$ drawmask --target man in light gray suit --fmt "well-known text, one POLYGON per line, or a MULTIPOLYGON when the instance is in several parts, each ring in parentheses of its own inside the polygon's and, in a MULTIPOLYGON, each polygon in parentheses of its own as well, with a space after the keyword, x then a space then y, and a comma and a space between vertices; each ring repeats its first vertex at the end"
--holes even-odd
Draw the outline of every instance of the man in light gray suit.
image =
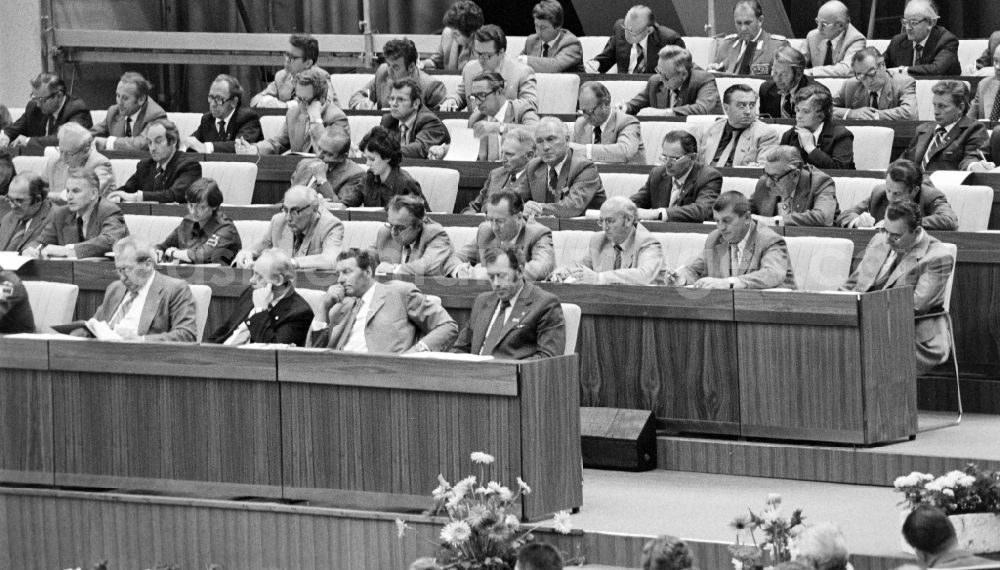
POLYGON ((634 117, 626 114, 619 109, 612 109, 610 91, 600 82, 586 82, 580 88, 578 102, 581 116, 576 120, 569 147, 596 162, 638 164, 645 164, 645 148, 642 140, 640 122, 634 117))
POLYGON ((148 147, 145 138, 141 135, 146 125, 162 118, 166 118, 166 114, 162 107, 149 97, 152 86, 141 74, 135 72, 127 72, 121 77, 116 89, 116 104, 110 107, 103 121, 91 129, 95 137, 95 143, 98 150, 144 150, 148 147))
MULTIPOLYGON (((983 79, 979 82, 976 95, 971 104, 967 115, 973 119, 986 119, 992 121, 1000 120, 1000 104, 997 100, 1000 89, 1000 46, 998 46, 992 55, 994 75, 983 79)), ((996 162, 1000 157, 994 156, 996 162)))
POLYGON ((847 76, 851 74, 851 63, 853 54, 866 46, 866 37, 851 24, 848 8, 838 0, 831 0, 820 7, 816 18, 817 28, 807 33, 807 50, 805 54, 808 63, 805 74, 812 76, 847 76))
POLYGON ((768 149, 778 145, 779 138, 771 126, 758 119, 756 114, 757 92, 747 84, 738 83, 727 88, 723 96, 723 108, 726 114, 726 118, 718 120, 702 130, 698 144, 699 152, 699 161, 703 164, 718 167, 756 166, 760 164, 760 155, 768 149))
POLYGON ((854 77, 846 80, 833 98, 834 116, 838 118, 860 120, 885 120, 890 121, 918 119, 915 80, 907 74, 891 73, 886 69, 883 57, 876 48, 869 46, 855 53, 851 64, 854 77))

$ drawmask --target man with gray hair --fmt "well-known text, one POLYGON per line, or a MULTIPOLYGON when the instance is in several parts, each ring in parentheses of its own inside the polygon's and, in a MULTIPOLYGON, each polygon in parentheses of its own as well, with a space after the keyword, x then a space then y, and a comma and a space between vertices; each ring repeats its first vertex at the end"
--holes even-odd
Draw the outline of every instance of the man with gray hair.
POLYGON ((649 79, 645 88, 630 101, 619 106, 628 114, 647 116, 680 116, 722 114, 722 109, 715 79, 709 72, 694 68, 691 53, 683 47, 669 45, 660 50, 655 74, 649 79))
POLYGON ((31 97, 20 118, 8 125, 3 125, 0 134, 0 147, 30 145, 39 148, 55 144, 57 131, 60 126, 68 122, 76 122, 87 128, 91 128, 92 122, 90 111, 84 101, 67 93, 66 85, 59 75, 43 72, 31 80, 31 97))
POLYGON ((5 214, 0 222, 0 251, 11 251, 20 253, 27 245, 37 240, 48 223, 53 207, 48 197, 48 185, 37 173, 25 172, 15 176, 11 182, 5 199, 11 204, 11 211, 5 214))
MULTIPOLYGON (((973 119, 986 119, 992 121, 1000 121, 1000 44, 993 51, 991 58, 994 74, 983 79, 978 83, 976 95, 971 104, 968 116, 973 119)), ((993 154, 994 159, 1000 159, 1000 156, 993 154)))
POLYGON ((502 164, 490 172, 484 185, 477 196, 460 213, 465 214, 482 214, 484 205, 492 194, 503 189, 516 190, 519 184, 519 180, 523 174, 526 166, 535 155, 535 142, 533 129, 525 127, 516 127, 505 130, 502 140, 500 159, 502 164))
POLYGON ((323 199, 335 203, 346 203, 350 204, 363 202, 362 189, 364 182, 365 170, 349 158, 351 143, 350 135, 339 125, 330 125, 324 131, 317 144, 317 158, 303 158, 297 165, 291 179, 291 186, 302 185, 315 189, 323 199))
POLYGON ((899 73, 891 73, 886 69, 883 56, 876 48, 869 46, 853 54, 851 65, 853 77, 846 80, 833 98, 834 116, 841 119, 898 121, 899 120, 917 120, 916 81, 910 75, 899 73))
POLYGON ((537 156, 526 165, 524 175, 519 177, 517 191, 525 201, 525 212, 529 215, 548 215, 564 218, 580 216, 588 209, 598 209, 606 198, 598 171, 593 162, 569 148, 569 133, 564 123, 558 117, 543 117, 535 129, 535 139, 537 156))
POLYGON ((642 139, 639 121, 617 108, 612 109, 610 92, 602 83, 591 81, 581 85, 578 99, 580 116, 575 123, 570 148, 581 153, 595 162, 645 164, 645 149, 642 139))
POLYGON ((234 266, 247 268, 251 266, 255 258, 267 249, 276 248, 291 256, 294 269, 334 269, 343 242, 344 228, 342 222, 325 208, 320 207, 320 200, 316 191, 306 186, 293 186, 285 192, 281 211, 272 217, 269 229, 262 238, 248 249, 242 250, 234 259, 234 266))
POLYGON ((764 174, 760 177, 751 199, 751 209, 755 220, 766 225, 832 226, 838 212, 838 206, 834 182, 829 176, 814 166, 804 164, 800 150, 793 146, 781 145, 770 149, 764 153, 764 174))
POLYGON ((683 39, 677 32, 656 22, 652 9, 644 5, 633 5, 627 12, 624 18, 614 22, 612 33, 603 51, 593 59, 585 63, 586 71, 604 73, 616 65, 617 73, 627 73, 644 74, 654 73, 657 62, 653 56, 665 45, 674 45, 685 47, 683 39))
POLYGON ((72 170, 82 168, 93 171, 98 177, 100 181, 100 192, 102 196, 106 196, 115 189, 115 180, 110 161, 96 150, 93 145, 94 137, 88 129, 77 123, 69 122, 60 127, 58 133, 58 155, 51 156, 46 163, 42 176, 48 183, 50 188, 58 193, 62 191, 72 170))
POLYGON ((959 41, 957 37, 945 28, 938 26, 939 12, 933 0, 908 0, 904 12, 902 20, 903 31, 892 38, 885 53, 885 61, 887 68, 894 69, 912 76, 959 76, 962 72, 958 54, 959 41))
MULTIPOLYGON (((129 236, 119 240, 114 244, 115 268, 119 278, 108 286, 101 304, 91 320, 102 322, 124 340, 132 340, 166 342, 197 342, 196 308, 194 300, 186 281, 165 276, 155 270, 156 250, 152 244, 137 236, 129 236)), ((78 335, 84 333, 73 331, 78 335)))
POLYGON ((98 150, 146 150, 147 142, 141 135, 148 124, 161 119, 166 119, 166 114, 162 107, 151 98, 152 85, 138 72, 127 72, 122 75, 116 88, 116 103, 109 108, 103 121, 91 129, 98 150))
POLYGON ((851 61, 854 54, 866 46, 866 37, 850 23, 848 7, 838 0, 831 0, 820 6, 816 20, 817 28, 807 33, 807 49, 805 54, 807 61, 806 75, 817 76, 849 76, 851 72, 851 61))
POLYGON ((664 262, 661 242, 639 223, 637 208, 634 203, 626 197, 611 197, 600 209, 599 223, 603 231, 596 233, 591 237, 587 253, 575 263, 555 269, 550 278, 554 281, 590 284, 616 284, 647 285, 654 284, 659 277, 664 262))
POLYGON ((826 90, 826 87, 804 74, 807 63, 804 54, 789 46, 779 48, 775 54, 771 67, 771 78, 761 85, 759 92, 759 114, 765 118, 778 118, 795 119, 795 93, 808 86, 814 85, 826 90))
POLYGON ((237 78, 227 74, 221 74, 216 77, 211 85, 207 98, 210 110, 202 116, 199 126, 184 142, 188 149, 201 153, 235 153, 235 140, 240 138, 252 144, 263 140, 262 128, 258 114, 243 105, 244 91, 237 78))

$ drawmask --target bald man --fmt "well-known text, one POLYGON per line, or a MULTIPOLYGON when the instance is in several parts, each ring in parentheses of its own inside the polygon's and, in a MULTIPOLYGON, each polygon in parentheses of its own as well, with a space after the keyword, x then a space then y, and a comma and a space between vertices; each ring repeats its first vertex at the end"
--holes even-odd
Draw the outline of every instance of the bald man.
POLYGON ((817 28, 807 33, 807 44, 806 57, 809 62, 805 74, 813 76, 848 76, 852 74, 851 61, 855 53, 866 47, 866 37, 851 24, 848 7, 838 0, 831 0, 820 7, 816 18, 817 28))
POLYGON ((903 31, 892 38, 884 54, 887 68, 907 73, 912 76, 961 76, 961 65, 958 59, 958 38, 948 30, 937 25, 939 14, 933 2, 929 0, 909 0, 904 10, 903 19, 903 31))
POLYGON ((517 191, 525 202, 524 212, 529 215, 548 215, 563 218, 581 216, 589 209, 598 209, 604 202, 606 197, 597 168, 592 161, 569 148, 569 133, 564 123, 556 117, 544 117, 538 124, 535 131, 536 157, 528 162, 523 175, 518 178, 517 191))
POLYGON ((655 72, 657 61, 656 55, 661 48, 667 45, 675 45, 685 47, 682 37, 672 29, 656 23, 654 14, 648 6, 635 5, 628 10, 624 18, 614 22, 612 33, 602 53, 585 63, 586 71, 604 73, 616 66, 618 73, 650 74, 655 72))

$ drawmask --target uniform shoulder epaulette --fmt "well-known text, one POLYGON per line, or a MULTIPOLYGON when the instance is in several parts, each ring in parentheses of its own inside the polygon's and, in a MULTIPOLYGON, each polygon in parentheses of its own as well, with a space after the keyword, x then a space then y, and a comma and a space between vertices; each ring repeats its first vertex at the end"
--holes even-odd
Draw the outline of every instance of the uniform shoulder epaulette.
POLYGON ((8 281, 0 282, 0 300, 4 300, 14 295, 14 287, 12 282, 8 281))
POLYGON ((720 36, 721 39, 728 40, 736 39, 738 36, 735 32, 724 36, 720 36))
POLYGON ((769 35, 772 39, 779 40, 783 40, 787 41, 788 38, 782 35, 778 34, 773 34, 773 33, 769 35))

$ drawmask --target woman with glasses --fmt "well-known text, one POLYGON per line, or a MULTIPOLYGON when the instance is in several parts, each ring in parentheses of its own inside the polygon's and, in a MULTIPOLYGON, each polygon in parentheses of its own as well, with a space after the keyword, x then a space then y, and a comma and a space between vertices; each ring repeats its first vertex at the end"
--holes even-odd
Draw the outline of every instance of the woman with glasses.
MULTIPOLYGON (((368 207, 387 207, 394 196, 406 194, 424 197, 419 183, 400 167, 402 156, 399 140, 396 134, 381 126, 376 126, 360 141, 359 148, 364 154, 368 168, 362 189, 362 203, 344 203, 349 207, 363 206, 368 207)), ((430 209, 424 198, 425 208, 430 209)))
POLYGON ((959 39, 948 30, 938 25, 939 13, 933 0, 908 0, 901 23, 903 30, 892 38, 885 54, 886 67, 915 76, 961 76, 961 65, 958 59, 959 39))
POLYGON ((158 260, 165 262, 194 263, 199 264, 211 263, 230 264, 242 245, 239 234, 231 219, 219 210, 224 198, 216 182, 209 178, 200 178, 190 186, 185 195, 188 214, 157 248, 158 260))

